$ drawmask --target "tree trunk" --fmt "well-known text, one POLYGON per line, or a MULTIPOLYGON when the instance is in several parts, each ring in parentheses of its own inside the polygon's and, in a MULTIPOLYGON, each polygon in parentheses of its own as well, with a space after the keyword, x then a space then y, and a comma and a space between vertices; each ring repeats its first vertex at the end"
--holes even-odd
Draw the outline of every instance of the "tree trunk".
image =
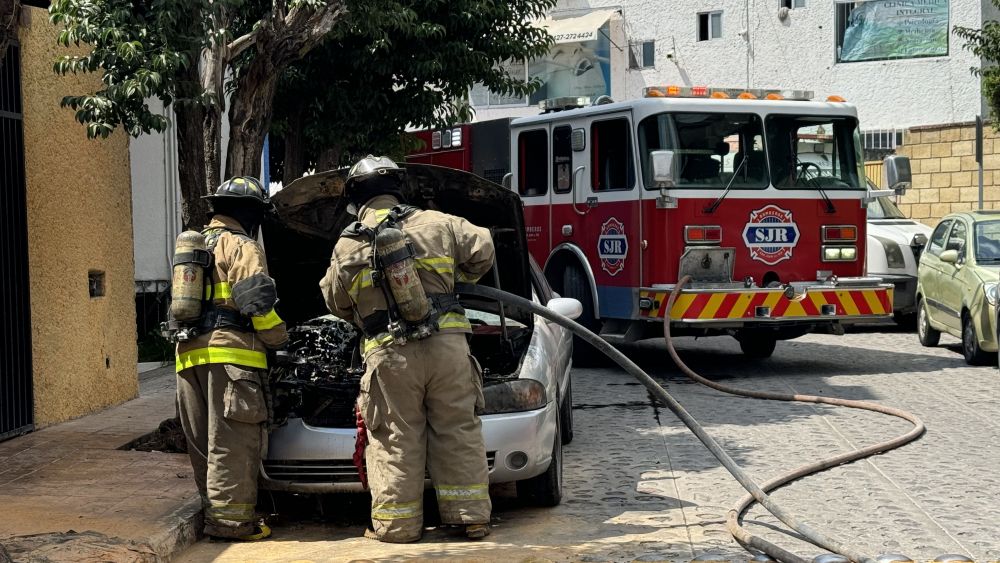
MULTIPOLYGON (((192 101, 179 101, 174 106, 178 152, 178 168, 182 201, 182 221, 185 229, 201 230, 208 220, 209 205, 203 197, 210 194, 220 183, 221 110, 218 104, 208 106, 192 101)), ((191 65, 182 76, 180 90, 182 95, 193 97, 200 89, 201 79, 199 66, 191 65)))
POLYGON ((335 145, 333 146, 324 148, 319 155, 317 161, 316 171, 319 172, 335 169, 339 167, 340 157, 343 148, 339 145, 335 145))
POLYGON ((259 176, 261 171, 261 158, 264 139, 270 127, 273 110, 272 105, 277 86, 277 79, 280 72, 267 62, 259 53, 257 59, 239 80, 230 100, 230 134, 226 164, 226 176, 246 175, 259 176))
POLYGON ((285 185, 301 177, 306 172, 306 162, 303 123, 303 111, 300 107, 289 116, 288 123, 289 127, 284 136, 283 181, 285 185))
POLYGON ((20 0, 0 0, 0 67, 2 67, 4 62, 8 46, 17 39, 17 31, 20 21, 20 0))

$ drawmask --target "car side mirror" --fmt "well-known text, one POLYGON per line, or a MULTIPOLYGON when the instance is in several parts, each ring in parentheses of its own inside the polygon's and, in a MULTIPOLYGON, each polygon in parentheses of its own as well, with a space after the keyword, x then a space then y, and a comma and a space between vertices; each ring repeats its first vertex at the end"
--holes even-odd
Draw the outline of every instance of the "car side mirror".
POLYGON ((657 208, 676 208, 677 204, 675 199, 671 197, 667 194, 667 190, 676 186, 678 182, 677 173, 676 156, 673 150, 654 150, 649 153, 649 167, 651 172, 653 187, 659 188, 660 194, 656 204, 657 208))
POLYGON ((572 319, 576 319, 582 314, 583 310, 582 304, 577 299, 559 297, 552 299, 546 304, 547 308, 560 315, 572 319))
POLYGON ((884 186, 889 189, 893 190, 897 195, 905 195, 906 191, 912 186, 912 176, 909 158, 901 155, 892 155, 885 158, 883 162, 884 186))
POLYGON ((959 260, 959 252, 953 249, 942 251, 939 257, 941 261, 952 264, 956 264, 959 260))

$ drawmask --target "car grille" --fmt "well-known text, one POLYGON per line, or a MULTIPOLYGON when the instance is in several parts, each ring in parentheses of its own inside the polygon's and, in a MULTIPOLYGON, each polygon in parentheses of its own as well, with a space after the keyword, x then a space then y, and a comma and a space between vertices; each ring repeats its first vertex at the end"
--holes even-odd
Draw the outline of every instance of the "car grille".
MULTIPOLYGON (((263 464, 264 472, 269 479, 277 481, 283 481, 301 483, 354 483, 359 481, 357 470, 351 460, 265 460, 263 464)), ((494 468, 496 452, 487 452, 488 469, 491 473, 494 468)))

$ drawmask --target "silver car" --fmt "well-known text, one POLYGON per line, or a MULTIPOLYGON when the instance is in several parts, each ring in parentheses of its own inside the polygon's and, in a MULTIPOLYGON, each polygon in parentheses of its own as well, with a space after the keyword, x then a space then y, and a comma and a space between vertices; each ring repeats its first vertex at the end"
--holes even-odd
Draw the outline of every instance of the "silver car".
MULTIPOLYGON (((289 353, 272 368, 275 419, 281 424, 272 429, 260 480, 262 487, 274 490, 311 493, 362 491, 358 470, 354 463, 356 432, 354 404, 362 371, 353 327, 327 313, 317 286, 339 234, 352 219, 340 198, 345 174, 343 170, 313 175, 293 182, 273 198, 282 220, 264 227, 264 240, 269 266, 281 293, 280 312, 292 327, 289 353)), ((516 482, 519 497, 544 507, 559 504, 562 492, 562 446, 572 440, 571 334, 533 314, 464 292, 460 296, 473 326, 469 347, 483 368, 485 407, 481 415, 491 483, 516 482)), ((434 166, 408 165, 407 201, 416 205, 457 215, 492 230, 497 253, 495 267, 479 282, 535 300, 571 318, 581 314, 580 302, 555 296, 537 265, 528 255, 521 203, 517 194, 470 174, 434 166)))

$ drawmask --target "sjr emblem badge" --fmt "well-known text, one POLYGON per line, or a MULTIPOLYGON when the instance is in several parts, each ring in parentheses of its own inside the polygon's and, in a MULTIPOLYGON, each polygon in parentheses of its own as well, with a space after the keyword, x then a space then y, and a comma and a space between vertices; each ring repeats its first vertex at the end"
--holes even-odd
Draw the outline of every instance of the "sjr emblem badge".
POLYGON ((624 224, 612 216, 603 223, 598 240, 598 252, 602 269, 610 275, 615 276, 624 269, 624 264, 628 249, 628 244, 624 229, 624 224))
POLYGON ((744 229, 743 234, 744 241, 750 252, 751 258, 769 265, 774 265, 784 260, 791 258, 799 237, 799 231, 791 212, 772 204, 751 212, 749 220, 744 229))

